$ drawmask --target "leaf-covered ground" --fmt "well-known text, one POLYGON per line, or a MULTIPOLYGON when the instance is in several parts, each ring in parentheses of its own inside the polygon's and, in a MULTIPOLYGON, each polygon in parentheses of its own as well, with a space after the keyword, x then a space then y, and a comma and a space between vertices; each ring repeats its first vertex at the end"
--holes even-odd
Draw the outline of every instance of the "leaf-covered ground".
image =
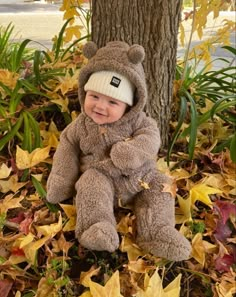
MULTIPOLYGON (((135 244, 135 217, 130 209, 121 208, 116 211, 117 227, 120 237, 120 248, 114 253, 89 251, 83 248, 74 237, 75 219, 76 215, 73 198, 58 205, 52 205, 46 202, 46 183, 51 167, 53 154, 57 146, 60 132, 65 127, 66 115, 75 118, 75 108, 71 108, 73 98, 77 96, 77 79, 80 66, 84 61, 80 50, 71 53, 70 48, 61 53, 60 46, 62 40, 56 40, 56 52, 48 52, 43 63, 35 54, 36 67, 19 59, 19 65, 26 65, 16 74, 7 69, 8 63, 2 64, 0 74, 2 100, 0 104, 4 101, 4 119, 0 118, 1 131, 0 140, 1 144, 0 167, 0 297, 61 297, 132 297, 233 297, 236 293, 235 275, 236 271, 236 226, 235 222, 236 212, 236 165, 231 161, 229 151, 225 150, 220 153, 212 153, 215 144, 232 136, 232 127, 217 117, 207 120, 198 129, 193 161, 189 160, 186 154, 188 137, 177 142, 172 152, 169 168, 166 162, 167 152, 161 152, 157 162, 158 169, 173 177, 173 184, 169 187, 163 184, 163 190, 171 193, 176 202, 176 228, 188 238, 192 245, 192 253, 189 260, 181 262, 172 262, 146 254, 135 244), (42 148, 33 149, 32 143, 36 141, 37 130, 28 123, 37 123, 43 143, 42 148), (39 80, 35 87, 31 80, 31 75, 39 80), (2 126, 11 134, 10 142, 2 126), (26 94, 21 101, 17 96, 21 93, 26 94), (52 102, 58 106, 56 113, 52 102), (31 115, 35 116, 34 122, 31 115)), ((201 12, 197 16, 201 24, 209 11, 205 7, 206 1, 201 0, 201 12)), ((203 51, 208 59, 209 42, 206 42, 203 51)), ((228 27, 216 39, 227 37, 228 27)), ((0 62, 12 62, 5 53, 0 62)), ((188 89, 194 93, 197 84, 193 83, 188 89)), ((69 12, 68 18, 75 14, 74 6, 69 12)), ((229 113, 235 118, 234 104, 229 113)), ((211 1, 209 5, 216 9, 215 1, 211 1)), ((213 106, 206 104, 205 109, 210 110, 213 106)), ((78 32, 78 28, 74 28, 74 32, 78 32)), ((17 49, 9 51, 17 53, 17 49)))
POLYGON ((236 249, 235 244, 235 219, 236 213, 235 166, 230 159, 228 151, 217 154, 213 154, 200 146, 196 148, 194 161, 189 161, 187 155, 180 152, 173 156, 169 168, 161 155, 157 163, 160 170, 173 177, 173 184, 170 188, 163 185, 163 191, 171 192, 176 201, 176 227, 192 242, 192 254, 189 260, 181 262, 172 262, 143 253, 135 243, 135 218, 130 209, 119 208, 116 212, 121 244, 119 250, 114 253, 88 251, 83 248, 74 237, 75 218, 76 214, 72 199, 56 206, 48 204, 45 199, 46 193, 46 182, 52 161, 52 157, 59 133, 52 124, 49 129, 40 131, 44 137, 44 148, 35 150, 30 154, 18 147, 14 150, 9 148, 10 155, 1 156, 0 175, 0 279, 1 297, 22 296, 52 297, 56 296, 111 297, 122 296, 153 297, 198 296, 231 297, 236 293, 235 278, 236 249))

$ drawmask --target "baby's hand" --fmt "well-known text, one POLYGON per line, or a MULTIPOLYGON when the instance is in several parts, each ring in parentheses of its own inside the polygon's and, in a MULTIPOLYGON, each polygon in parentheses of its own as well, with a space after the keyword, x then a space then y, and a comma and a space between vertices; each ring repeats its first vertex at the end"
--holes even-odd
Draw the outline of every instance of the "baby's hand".
POLYGON ((131 139, 129 139, 129 140, 117 143, 112 147, 110 156, 112 161, 116 167, 122 170, 125 169, 130 169, 132 170, 137 168, 141 166, 143 162, 140 159, 136 149, 135 150, 132 144, 131 146, 131 139))

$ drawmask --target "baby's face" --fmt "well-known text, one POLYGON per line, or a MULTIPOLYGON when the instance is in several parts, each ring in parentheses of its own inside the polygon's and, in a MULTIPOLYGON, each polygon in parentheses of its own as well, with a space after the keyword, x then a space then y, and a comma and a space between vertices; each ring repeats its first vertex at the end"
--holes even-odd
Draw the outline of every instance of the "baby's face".
POLYGON ((127 104, 111 97, 92 91, 87 91, 85 99, 84 108, 85 112, 87 115, 89 117, 96 123, 100 125, 104 124, 113 123, 119 120, 124 114, 126 110, 127 104))

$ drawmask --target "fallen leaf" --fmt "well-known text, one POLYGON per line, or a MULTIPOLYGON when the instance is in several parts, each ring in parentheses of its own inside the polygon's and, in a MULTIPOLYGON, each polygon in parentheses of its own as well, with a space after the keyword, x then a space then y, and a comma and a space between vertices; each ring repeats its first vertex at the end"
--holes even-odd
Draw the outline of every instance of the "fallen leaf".
POLYGON ((83 294, 78 297, 93 297, 89 291, 85 291, 87 292, 81 293, 83 294))
POLYGON ((205 261, 205 248, 203 242, 202 235, 201 233, 197 233, 192 240, 192 253, 191 253, 193 258, 204 267, 205 261))
POLYGON ((37 293, 36 293, 35 297, 57 297, 58 295, 58 293, 54 285, 49 283, 47 278, 46 277, 42 277, 39 282, 38 285, 37 293))
POLYGON ((191 199, 190 197, 186 199, 182 198, 181 196, 177 194, 178 201, 179 205, 179 209, 176 210, 176 214, 175 216, 176 220, 176 224, 180 224, 185 222, 192 221, 191 206, 191 199))
POLYGON ((235 221, 236 215, 236 205, 233 203, 225 201, 219 201, 221 200, 217 201, 216 201, 214 205, 216 208, 216 209, 220 215, 222 219, 222 223, 225 224, 230 217, 231 216, 233 216, 235 221))
POLYGON ((0 280, 0 287, 1 291, 0 296, 3 297, 8 297, 9 292, 10 293, 12 286, 14 282, 12 280, 6 279, 2 279, 4 280, 0 280))
POLYGON ((223 272, 229 272, 231 267, 235 263, 233 255, 229 255, 225 254, 223 257, 219 257, 215 259, 215 267, 218 271, 222 273, 223 272))
POLYGON ((91 277, 94 277, 92 276, 98 275, 99 271, 100 271, 100 267, 98 268, 94 268, 93 266, 88 270, 90 271, 82 272, 81 273, 80 278, 80 282, 83 286, 88 287, 90 286, 91 277))
POLYGON ((133 261, 129 261, 128 265, 127 266, 130 272, 131 271, 138 273, 147 273, 148 271, 156 269, 155 268, 155 266, 151 265, 148 264, 147 261, 146 261, 141 258, 137 259, 139 260, 133 261))
POLYGON ((11 195, 7 195, 4 199, 0 201, 0 213, 7 213, 8 210, 11 209, 19 207, 23 208, 20 202, 24 199, 24 196, 20 196, 19 198, 14 198, 14 196, 10 194, 11 195))
POLYGON ((6 164, 3 163, 0 168, 0 179, 4 179, 9 177, 10 174, 12 169, 11 166, 9 169, 6 164))
POLYGON ((18 146, 17 145, 16 156, 16 164, 18 169, 22 170, 30 168, 46 160, 49 156, 50 146, 48 146, 44 148, 37 148, 30 153, 27 151, 23 150, 18 146))
POLYGON ((212 206, 212 202, 209 197, 208 195, 213 194, 222 193, 222 191, 216 188, 213 188, 208 186, 204 184, 195 184, 190 190, 190 194, 192 205, 194 205, 196 201, 200 201, 206 205, 210 207, 212 206))
POLYGON ((144 254, 140 248, 135 244, 133 243, 131 239, 126 236, 123 236, 122 241, 120 245, 120 250, 123 252, 127 252, 127 254, 129 261, 135 261, 139 256, 143 256, 144 254))
POLYGON ((236 290, 235 279, 233 283, 223 280, 219 283, 220 282, 216 283, 215 287, 219 297, 234 297, 236 292, 236 290))
POLYGON ((74 205, 63 204, 59 204, 65 213, 68 219, 69 219, 64 226, 63 229, 64 232, 69 231, 73 231, 75 230, 77 214, 76 216, 76 209, 74 205))
POLYGON ((13 175, 7 180, 0 180, 0 192, 5 193, 11 191, 15 193, 20 189, 28 183, 26 182, 18 182, 18 177, 17 175, 13 175))
POLYGON ((60 212, 58 222, 47 225, 40 226, 36 226, 37 231, 39 235, 49 236, 50 237, 54 237, 58 232, 62 230, 62 217, 60 212))
POLYGON ((94 297, 122 297, 122 296, 120 293, 119 271, 116 271, 106 283, 105 286, 101 286, 101 285, 90 280, 89 286, 91 294, 94 297))
POLYGON ((75 243, 71 242, 66 241, 66 240, 63 233, 62 234, 61 232, 60 237, 57 241, 58 247, 60 251, 63 251, 64 256, 67 256, 68 254, 69 249, 73 246, 73 244, 75 243))
POLYGON ((141 180, 139 180, 140 185, 142 188, 147 190, 150 189, 149 185, 147 185, 149 184, 141 180))
POLYGON ((136 295, 136 297, 152 297, 156 296, 161 297, 179 297, 180 291, 180 286, 181 276, 183 275, 179 274, 164 290, 162 285, 162 281, 157 271, 155 271, 151 278, 146 273, 145 277, 144 282, 144 290, 140 288, 139 289, 136 295))
POLYGON ((36 258, 36 254, 39 248, 41 248, 50 238, 51 240, 51 236, 46 236, 42 238, 27 245, 23 248, 24 252, 27 259, 30 263, 35 264, 36 258))
POLYGON ((117 225, 117 230, 119 233, 126 234, 130 233, 131 235, 133 232, 133 222, 135 219, 135 215, 131 216, 130 212, 129 214, 124 217, 122 217, 120 221, 117 225))
POLYGON ((176 197, 177 185, 175 181, 173 180, 172 179, 172 183, 164 183, 163 186, 162 192, 166 192, 171 194, 172 198, 175 198, 176 197))

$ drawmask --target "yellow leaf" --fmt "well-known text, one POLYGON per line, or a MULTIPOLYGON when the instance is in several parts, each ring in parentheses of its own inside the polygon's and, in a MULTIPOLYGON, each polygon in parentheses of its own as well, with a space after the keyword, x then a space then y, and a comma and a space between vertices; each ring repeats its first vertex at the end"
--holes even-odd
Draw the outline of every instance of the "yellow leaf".
POLYGON ((23 249, 26 257, 30 263, 35 263, 36 256, 37 250, 45 244, 51 237, 52 236, 46 236, 42 238, 25 246, 23 249))
POLYGON ((15 193, 21 188, 28 183, 26 182, 18 182, 18 177, 17 175, 13 175, 7 180, 0 180, 0 192, 5 193, 11 191, 15 193))
POLYGON ((90 290, 93 297, 122 297, 122 296, 120 293, 119 271, 116 271, 107 282, 104 287, 90 280, 90 290))
POLYGON ((26 262, 27 260, 25 256, 20 256, 12 254, 9 258, 8 260, 12 265, 16 265, 23 262, 26 262))
POLYGON ((164 293, 165 293, 164 296, 167 297, 179 297, 180 293, 181 278, 182 276, 180 273, 166 288, 165 286, 164 293))
POLYGON ((34 238, 34 235, 32 233, 28 233, 27 235, 17 239, 17 243, 16 243, 21 249, 24 248, 24 247, 32 242, 33 242, 34 238))
POLYGON ((88 270, 90 271, 85 272, 81 272, 80 278, 80 282, 83 286, 88 287, 90 286, 90 283, 91 277, 98 274, 100 270, 100 267, 96 269, 95 270, 93 266, 88 270))
POLYGON ((54 122, 52 121, 49 126, 48 129, 48 131, 45 130, 45 127, 39 127, 41 128, 40 133, 43 139, 43 142, 44 146, 49 146, 55 148, 58 146, 59 141, 58 141, 60 134, 60 133, 57 128, 54 122))
POLYGON ((66 43, 71 41, 74 38, 72 37, 76 37, 78 40, 81 36, 81 29, 83 29, 83 27, 78 25, 74 25, 76 26, 73 26, 66 28, 65 33, 64 40, 66 43))
POLYGON ((181 274, 179 274, 164 290, 162 286, 162 281, 157 271, 155 271, 151 278, 146 274, 145 276, 144 283, 144 289, 143 291, 140 287, 137 293, 136 297, 152 297, 156 296, 161 297, 179 297, 180 293, 180 288, 181 274))
MULTIPOLYGON (((61 112, 65 112, 69 113, 68 106, 68 102, 69 104, 68 98, 62 99, 63 98, 59 98, 59 99, 50 100, 54 103, 60 106, 61 108, 61 112)), ((66 92, 68 91, 66 83, 62 84, 60 88, 62 89, 62 92, 66 92)))
POLYGON ((3 163, 0 168, 0 179, 4 179, 8 177, 10 175, 12 168, 10 167, 9 169, 6 164, 3 163))
POLYGON ((53 283, 51 284, 46 277, 42 277, 39 282, 38 285, 37 293, 36 293, 35 297, 57 297, 58 295, 57 289, 55 287, 53 283))
POLYGON ((61 207, 65 213, 69 220, 65 225, 63 228, 63 231, 71 231, 75 230, 76 220, 76 209, 74 205, 60 204, 61 207))
POLYGON ((8 209, 18 208, 16 207, 21 207, 23 206, 19 203, 24 199, 24 196, 20 196, 19 198, 12 198, 15 196, 11 195, 7 195, 4 199, 0 201, 0 213, 5 213, 9 210, 8 209))
MULTIPOLYGON (((64 95, 69 91, 73 90, 77 90, 78 86, 78 80, 79 72, 77 71, 75 71, 72 77, 68 71, 65 76, 61 77, 58 77, 59 82, 60 82, 55 90, 55 92, 59 90, 61 90, 62 94, 64 95)), ((67 107, 69 102, 68 99, 63 97, 64 98, 56 99, 53 102, 62 106, 62 108, 63 106, 65 111, 68 111, 68 107, 67 107)))
POLYGON ((129 214, 124 217, 122 217, 120 221, 117 225, 117 231, 123 234, 128 234, 128 233, 132 234, 133 233, 133 229, 132 227, 134 219, 135 221, 135 216, 131 216, 130 212, 129 214))
POLYGON ((131 271, 138 273, 146 273, 151 270, 154 270, 156 266, 148 265, 147 261, 146 261, 141 258, 140 258, 136 261, 129 261, 129 264, 127 266, 130 272, 131 271))
POLYGON ((157 166, 158 170, 165 174, 170 175, 170 169, 177 163, 175 162, 170 162, 169 167, 167 164, 167 160, 166 162, 165 158, 159 158, 156 164, 157 164, 157 166))
POLYGON ((162 297, 164 296, 164 292, 162 286, 162 282, 160 277, 157 271, 155 271, 151 278, 146 274, 145 276, 144 283, 144 290, 140 289, 137 293, 136 297, 151 297, 155 296, 162 297))
POLYGON ((87 292, 81 293, 83 294, 78 297, 93 297, 89 291, 85 291, 87 292))
POLYGON ((187 179, 196 174, 198 168, 196 167, 198 166, 194 166, 194 168, 190 171, 192 172, 189 172, 183 168, 178 168, 174 170, 171 172, 171 176, 175 178, 176 181, 183 179, 187 179))
POLYGON ((54 237, 58 232, 62 230, 62 217, 60 212, 58 223, 49 224, 51 225, 36 226, 37 232, 45 236, 54 237))
MULTIPOLYGON (((0 81, 4 86, 8 87, 13 90, 14 89, 19 78, 19 74, 15 73, 16 72, 11 72, 8 70, 4 69, 0 69, 0 81)), ((2 93, 4 99, 7 95, 3 88, 0 87, 0 93, 2 93)))
POLYGON ((219 283, 217 282, 215 287, 219 297, 234 297, 236 292, 236 287, 235 280, 232 282, 225 280, 221 280, 221 282, 219 283))
POLYGON ((176 210, 176 214, 175 216, 176 220, 176 224, 179 224, 190 221, 192 220, 191 213, 191 201, 190 197, 186 199, 183 198, 179 195, 177 195, 179 206, 180 206, 179 209, 176 210))
POLYGON ((49 156, 50 147, 48 146, 44 148, 38 148, 34 150, 34 151, 30 153, 27 151, 22 150, 19 146, 17 146, 16 157, 16 164, 18 168, 18 169, 22 170, 33 167, 34 166, 41 162, 45 161, 49 156))
POLYGON ((192 241, 192 257, 199 263, 203 266, 204 266, 205 262, 205 248, 203 242, 202 235, 201 233, 197 233, 194 237, 192 241))
POLYGON ((128 257, 129 261, 135 261, 139 256, 143 256, 144 254, 140 248, 135 244, 133 243, 131 239, 126 236, 124 236, 120 245, 120 250, 123 252, 127 252, 128 257))
POLYGON ((147 190, 148 189, 150 189, 149 185, 147 185, 149 184, 141 180, 139 180, 140 186, 143 188, 147 190))
MULTIPOLYGON (((16 239, 13 245, 14 247, 18 247, 22 249, 23 249, 24 253, 25 253, 25 257, 21 258, 24 260, 27 259, 29 262, 34 263, 36 255, 37 250, 47 242, 51 237, 50 235, 48 236, 46 236, 36 241, 33 240, 35 240, 35 236, 31 233, 30 233, 25 236, 22 236, 16 239)), ((12 261, 16 262, 22 259, 14 259, 12 256, 11 261, 12 261)))
POLYGON ((197 184, 193 186, 190 191, 190 196, 192 204, 193 206, 197 200, 200 201, 208 206, 212 207, 212 202, 209 197, 208 195, 213 194, 221 193, 223 192, 218 189, 207 186, 204 184, 197 184))

